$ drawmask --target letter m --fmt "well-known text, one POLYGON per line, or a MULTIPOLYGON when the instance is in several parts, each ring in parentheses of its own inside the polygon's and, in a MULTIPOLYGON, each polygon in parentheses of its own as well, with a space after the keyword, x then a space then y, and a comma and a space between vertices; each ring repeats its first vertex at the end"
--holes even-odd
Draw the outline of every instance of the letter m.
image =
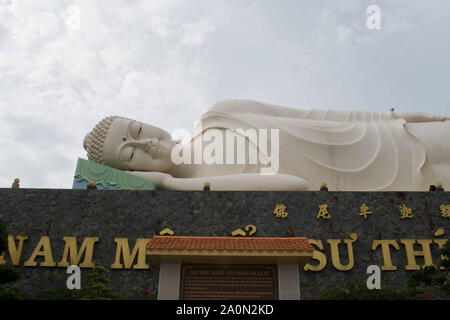
POLYGON ((133 267, 133 269, 148 269, 149 265, 146 262, 146 247, 150 239, 137 239, 134 247, 131 253, 130 252, 129 244, 127 238, 116 238, 113 240, 117 243, 115 261, 111 266, 111 269, 130 269, 137 255, 137 263, 133 267), (123 265, 121 262, 121 256, 123 259, 123 265))
POLYGON ((94 263, 92 262, 94 245, 100 239, 97 237, 86 237, 83 242, 79 251, 77 249, 77 242, 76 237, 62 237, 65 242, 65 246, 62 259, 57 265, 59 267, 69 267, 69 265, 78 265, 82 268, 94 268, 94 263), (80 265, 79 263, 84 253, 84 260, 80 265), (70 255, 70 264, 68 258, 70 255))

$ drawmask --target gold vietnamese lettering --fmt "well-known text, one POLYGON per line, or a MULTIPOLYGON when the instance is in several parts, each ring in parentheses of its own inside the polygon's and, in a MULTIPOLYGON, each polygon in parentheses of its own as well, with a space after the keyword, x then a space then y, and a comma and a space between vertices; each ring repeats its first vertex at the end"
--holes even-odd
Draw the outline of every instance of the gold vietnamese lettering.
MULTIPOLYGON (((449 239, 434 239, 433 242, 438 245, 439 249, 441 249, 448 240, 449 239)), ((444 260, 445 258, 445 256, 441 255, 440 257, 440 261, 444 260)), ((440 269, 443 270, 446 268, 444 266, 440 266, 440 269)))
POLYGON ((149 265, 146 262, 146 247, 150 239, 137 239, 132 251, 130 255, 129 243, 127 238, 115 238, 114 241, 117 245, 116 250, 116 255, 114 263, 109 267, 112 269, 130 269, 137 255, 138 261, 133 267, 133 269, 148 269, 149 265), (120 262, 123 257, 123 264, 120 262))
MULTIPOLYGON (((313 253, 312 259, 319 261, 319 265, 313 265, 308 262, 304 267, 305 272, 306 271, 315 271, 315 272, 323 270, 325 267, 327 262, 326 255, 318 250, 314 250, 313 253)), ((323 250, 324 248, 321 240, 309 239, 308 240, 312 246, 313 245, 319 249, 319 250, 323 250)))
POLYGON ((348 254, 348 264, 344 266, 341 263, 339 255, 339 245, 342 241, 339 239, 330 239, 326 242, 330 245, 332 261, 333 266, 338 270, 343 271, 347 271, 353 268, 354 264, 353 242, 355 242, 358 238, 356 233, 350 234, 350 239, 345 239, 343 243, 347 244, 348 254))
POLYGON ((51 247, 50 241, 50 237, 46 236, 43 236, 38 243, 35 248, 31 256, 24 264, 24 266, 30 267, 37 266, 36 257, 40 256, 44 257, 44 261, 39 264, 42 267, 55 267, 56 263, 54 262, 51 247))
POLYGON ((428 239, 423 239, 417 240, 417 243, 422 246, 422 251, 414 251, 414 245, 416 241, 415 239, 401 239, 400 241, 405 247, 407 259, 408 264, 405 266, 405 270, 420 270, 421 268, 416 262, 416 256, 424 256, 424 264, 422 267, 433 265, 430 247, 432 240, 428 239))
MULTIPOLYGON (((13 266, 19 266, 23 251, 23 245, 25 240, 29 240, 27 235, 20 235, 16 237, 19 242, 16 248, 14 238, 12 235, 8 235, 8 252, 13 266)), ((0 265, 5 264, 6 264, 5 255, 6 251, 1 254, 0 256, 0 265)))
POLYGON ((394 247, 397 250, 401 249, 400 248, 396 240, 374 240, 372 243, 372 250, 376 250, 376 248, 381 244, 383 260, 384 264, 381 268, 382 271, 392 271, 397 270, 397 267, 392 264, 390 246, 394 247))
POLYGON ((77 249, 77 242, 76 237, 62 237, 65 242, 65 246, 62 259, 57 265, 59 267, 67 267, 70 265, 78 265, 82 268, 93 268, 94 264, 92 261, 93 256, 94 244, 99 241, 99 237, 86 237, 83 242, 79 251, 77 249), (79 263, 84 253, 84 260, 80 265, 79 263), (68 256, 70 256, 70 263, 69 265, 68 256))

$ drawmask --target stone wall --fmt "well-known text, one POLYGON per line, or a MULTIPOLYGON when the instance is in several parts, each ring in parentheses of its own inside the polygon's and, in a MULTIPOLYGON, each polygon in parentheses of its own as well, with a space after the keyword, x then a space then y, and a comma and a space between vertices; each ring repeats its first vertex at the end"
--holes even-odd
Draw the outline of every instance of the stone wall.
MULTIPOLYGON (((137 238, 150 238, 168 226, 177 235, 202 236, 230 236, 232 231, 250 224, 257 227, 256 237, 276 237, 301 236, 322 241, 327 261, 326 267, 320 271, 303 271, 301 275, 302 297, 309 297, 313 291, 307 287, 316 286, 326 286, 354 277, 365 276, 368 264, 383 265, 381 246, 372 251, 372 241, 379 239, 395 239, 399 246, 399 251, 391 247, 392 263, 398 270, 382 272, 382 286, 391 281, 397 285, 404 284, 410 271, 404 271, 407 264, 406 250, 400 239, 448 239, 450 220, 443 217, 439 206, 450 204, 450 192, 218 192, 78 190, 36 189, 0 189, 0 218, 5 220, 10 236, 28 235, 29 239, 24 242, 23 254, 18 267, 24 276, 16 285, 31 296, 41 290, 54 288, 58 284, 57 276, 66 277, 65 268, 49 267, 26 267, 22 264, 29 258, 42 236, 50 236, 54 262, 60 262, 65 247, 64 236, 77 237, 79 247, 85 237, 99 237, 100 241, 95 244, 93 262, 110 270, 108 276, 119 290, 128 291, 134 289, 151 288, 158 285, 158 270, 151 266, 145 270, 123 269, 111 269, 116 253, 114 238, 128 238, 131 251, 137 238), (339 248, 341 264, 348 264, 348 250, 344 241, 353 233, 357 234, 357 240, 353 243, 354 265, 349 271, 339 271, 333 266, 328 239, 342 239, 339 248), (316 219, 321 204, 327 204, 331 219, 316 219), (413 218, 402 219, 398 206, 403 204, 412 209, 413 218), (284 204, 288 213, 286 218, 276 218, 274 211, 277 204, 284 204), (358 214, 363 203, 373 212, 366 219, 358 214), (444 235, 435 236, 435 232, 442 227, 444 235)), ((431 249, 434 264, 439 262, 438 245, 433 242, 431 249)), ((424 258, 417 256, 417 264, 423 264, 424 258)), ((8 253, 5 253, 6 264, 11 264, 8 253)), ((37 257, 36 262, 42 261, 44 257, 37 257)), ((319 262, 311 259, 312 266, 319 262)), ((419 245, 414 250, 422 250, 419 245)), ((88 271, 82 268, 83 275, 88 271)))

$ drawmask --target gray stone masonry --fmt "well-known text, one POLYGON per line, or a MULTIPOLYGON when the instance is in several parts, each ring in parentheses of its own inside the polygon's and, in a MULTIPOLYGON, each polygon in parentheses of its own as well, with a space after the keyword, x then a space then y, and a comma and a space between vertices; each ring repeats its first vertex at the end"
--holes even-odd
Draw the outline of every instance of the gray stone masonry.
MULTIPOLYGON (((65 268, 24 267, 23 263, 30 257, 41 236, 50 236, 53 256, 56 263, 61 260, 64 248, 63 236, 77 237, 78 249, 85 237, 99 237, 100 241, 95 244, 93 263, 106 267, 113 285, 123 292, 158 286, 158 270, 150 266, 149 270, 110 270, 116 251, 115 237, 128 238, 131 251, 137 238, 150 238, 168 226, 178 236, 230 236, 232 231, 250 224, 255 225, 257 229, 255 237, 281 237, 296 236, 322 240, 327 261, 326 267, 320 272, 302 271, 300 275, 302 298, 308 298, 316 291, 310 287, 337 285, 350 278, 366 276, 366 268, 372 264, 381 266, 383 262, 381 248, 371 250, 373 239, 396 239, 401 250, 391 250, 392 262, 399 270, 382 272, 382 286, 391 283, 398 286, 405 284, 409 271, 403 270, 407 262, 404 248, 399 239, 448 239, 450 219, 442 217, 440 205, 450 205, 450 192, 218 192, 81 190, 33 189, 0 189, 0 218, 5 221, 10 235, 29 235, 29 240, 25 241, 19 268, 23 276, 15 285, 31 297, 41 290, 51 289, 58 285, 65 284, 65 268), (356 233, 358 238, 353 244, 355 264, 350 271, 338 271, 332 265, 330 247, 327 243, 327 239, 341 239, 340 250, 341 263, 345 265, 348 261, 347 245, 342 241, 350 238, 350 233, 356 233), (274 210, 277 204, 284 204, 289 215, 283 219, 275 217, 274 210), (413 219, 402 219, 398 206, 403 204, 412 209, 413 219), (327 204, 331 219, 316 219, 321 204, 327 204), (359 215, 359 208, 364 202, 372 213, 365 219, 359 215), (440 227, 445 231, 442 236, 433 236, 440 227)), ((431 247, 435 265, 439 262, 438 246, 434 243, 431 247)), ((417 264, 423 263, 423 258, 417 257, 417 264)), ((12 264, 6 252, 6 263, 12 264)), ((311 260, 311 264, 317 265, 317 260, 311 260)), ((83 276, 87 273, 87 269, 82 269, 83 276)))

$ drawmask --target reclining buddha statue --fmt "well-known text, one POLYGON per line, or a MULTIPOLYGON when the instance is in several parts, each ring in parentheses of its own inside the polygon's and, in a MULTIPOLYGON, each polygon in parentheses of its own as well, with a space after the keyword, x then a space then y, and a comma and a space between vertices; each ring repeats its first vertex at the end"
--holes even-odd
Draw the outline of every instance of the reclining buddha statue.
POLYGON ((450 187, 450 118, 415 112, 407 113, 361 111, 326 110, 301 110, 248 100, 225 100, 216 104, 204 113, 198 123, 193 137, 186 143, 174 141, 169 133, 157 127, 122 117, 108 117, 100 121, 84 140, 84 147, 90 160, 154 181, 158 189, 179 190, 226 190, 281 191, 318 190, 324 182, 330 191, 428 191, 431 185, 441 184, 447 191, 450 187))

